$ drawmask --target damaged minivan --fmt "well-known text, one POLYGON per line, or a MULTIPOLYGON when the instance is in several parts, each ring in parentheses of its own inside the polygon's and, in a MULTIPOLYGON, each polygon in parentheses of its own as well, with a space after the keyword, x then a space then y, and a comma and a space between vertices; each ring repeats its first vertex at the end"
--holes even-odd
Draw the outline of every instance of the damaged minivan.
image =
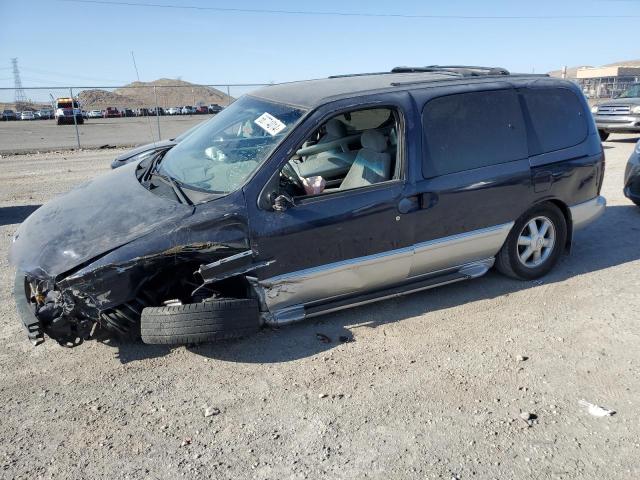
POLYGON ((538 75, 512 74, 500 68, 436 67, 400 67, 384 73, 350 75, 268 86, 242 97, 175 146, 104 174, 43 205, 18 227, 9 257, 17 269, 15 291, 19 313, 30 339, 37 344, 47 336, 66 346, 75 346, 103 331, 139 337, 146 343, 185 344, 246 336, 266 324, 281 325, 345 308, 481 276, 493 267, 513 278, 531 280, 547 274, 572 243, 574 232, 602 215, 606 202, 600 195, 604 171, 603 149, 586 101, 574 83, 538 75))

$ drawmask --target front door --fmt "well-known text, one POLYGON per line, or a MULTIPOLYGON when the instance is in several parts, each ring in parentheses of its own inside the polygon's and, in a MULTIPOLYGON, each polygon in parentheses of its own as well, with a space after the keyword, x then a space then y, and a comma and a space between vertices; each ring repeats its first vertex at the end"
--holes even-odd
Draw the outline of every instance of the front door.
MULTIPOLYGON (((366 105, 359 107, 358 112, 344 112, 353 102, 340 102, 317 112, 302 125, 306 133, 296 138, 286 151, 295 151, 304 144, 308 151, 309 137, 322 144, 323 126, 329 120, 338 118, 345 125, 344 134, 350 138, 372 130, 379 144, 352 145, 352 161, 357 169, 371 160, 390 167, 387 178, 367 179, 364 173, 362 183, 353 182, 353 175, 343 173, 341 177, 350 176, 348 183, 338 175, 327 180, 333 186, 318 194, 292 196, 295 202, 283 211, 260 207, 260 195, 265 195, 264 189, 258 192, 253 181, 246 192, 249 212, 252 247, 258 254, 258 261, 275 260, 270 265, 257 271, 258 279, 264 288, 269 309, 276 314, 293 308, 299 310, 305 304, 363 293, 403 281, 408 276, 411 266, 413 227, 399 209, 406 192, 405 171, 405 108, 411 108, 407 96, 392 94, 384 106, 392 115, 380 115, 380 105, 376 105, 374 114, 366 111, 366 105)), ((281 158, 272 171, 272 180, 291 159, 291 155, 281 158)))

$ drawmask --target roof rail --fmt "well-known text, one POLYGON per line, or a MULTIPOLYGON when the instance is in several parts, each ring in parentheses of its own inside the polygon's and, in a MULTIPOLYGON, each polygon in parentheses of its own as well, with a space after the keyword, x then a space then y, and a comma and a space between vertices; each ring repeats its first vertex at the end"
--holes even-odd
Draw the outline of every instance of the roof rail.
POLYGON ((400 66, 392 69, 390 73, 409 73, 432 72, 439 72, 444 71, 458 73, 463 76, 497 75, 510 75, 509 71, 500 67, 464 66, 466 65, 450 65, 446 66, 436 65, 430 65, 432 66, 416 67, 400 66))
POLYGON ((339 78, 357 77, 360 76, 381 75, 387 74, 390 72, 371 72, 369 73, 364 73, 344 74, 332 75, 326 78, 332 79, 339 78))

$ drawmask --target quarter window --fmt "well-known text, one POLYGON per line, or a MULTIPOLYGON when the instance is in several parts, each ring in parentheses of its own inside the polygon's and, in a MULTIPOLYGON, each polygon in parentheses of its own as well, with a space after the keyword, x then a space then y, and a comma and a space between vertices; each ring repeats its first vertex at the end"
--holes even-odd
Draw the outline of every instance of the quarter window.
POLYGON ((525 124, 516 90, 499 90, 494 91, 473 92, 451 95, 433 99, 426 104, 423 111, 423 125, 425 137, 423 172, 426 178, 473 169, 527 158, 528 154, 525 124))
POLYGON ((574 92, 565 88, 542 88, 538 89, 526 89, 522 91, 524 99, 530 120, 529 137, 529 146, 531 155, 536 155, 575 146, 583 141, 588 133, 588 127, 582 103, 574 92))

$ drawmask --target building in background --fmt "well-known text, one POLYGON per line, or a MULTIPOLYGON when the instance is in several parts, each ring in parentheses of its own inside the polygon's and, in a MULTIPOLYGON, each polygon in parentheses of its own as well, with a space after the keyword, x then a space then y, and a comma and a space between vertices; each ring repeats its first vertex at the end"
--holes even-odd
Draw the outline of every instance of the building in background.
POLYGON ((575 82, 581 87, 586 97, 590 99, 605 98, 612 98, 628 88, 631 84, 640 82, 640 60, 626 60, 598 67, 588 66, 563 67, 562 69, 549 72, 550 77, 565 78, 575 82))
POLYGON ((640 82, 640 66, 628 65, 616 65, 614 66, 590 67, 577 68, 575 81, 580 85, 585 95, 589 98, 609 98, 614 97, 621 93, 634 83, 640 82))

